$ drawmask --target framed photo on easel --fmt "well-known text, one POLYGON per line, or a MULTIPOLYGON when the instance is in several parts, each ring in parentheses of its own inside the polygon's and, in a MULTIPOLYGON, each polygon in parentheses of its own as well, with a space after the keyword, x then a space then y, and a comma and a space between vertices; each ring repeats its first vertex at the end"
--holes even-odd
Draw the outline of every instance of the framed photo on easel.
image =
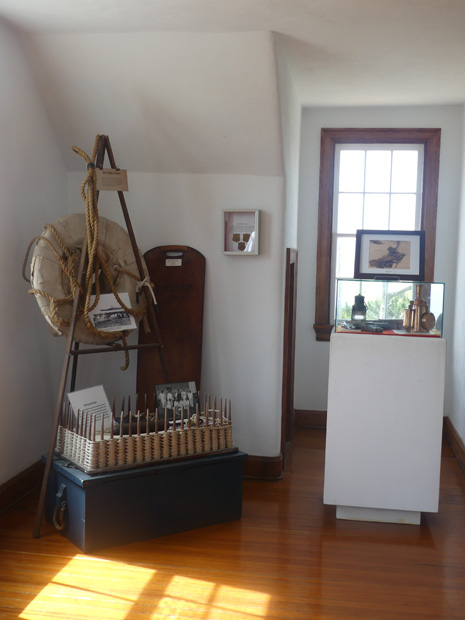
POLYGON ((425 264, 425 231, 363 230, 356 230, 356 245, 354 275, 354 279, 393 279, 415 281, 423 281, 425 264))

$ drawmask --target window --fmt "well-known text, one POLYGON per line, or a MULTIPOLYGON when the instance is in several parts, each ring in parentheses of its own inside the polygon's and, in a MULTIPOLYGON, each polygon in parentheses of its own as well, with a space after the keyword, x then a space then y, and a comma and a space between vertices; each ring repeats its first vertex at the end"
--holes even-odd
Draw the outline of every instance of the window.
POLYGON ((374 230, 420 230, 421 217, 422 174, 424 145, 384 144, 337 144, 335 148, 332 251, 331 263, 332 267, 331 312, 330 317, 334 315, 335 278, 352 278, 354 274, 355 238, 357 229, 374 230))
POLYGON ((425 230, 425 280, 433 282, 439 164, 440 129, 323 129, 321 135, 319 210, 318 226, 315 323, 316 340, 328 341, 332 327, 330 319, 332 285, 336 272, 339 277, 346 274, 336 270, 350 264, 352 278, 354 261, 349 259, 350 249, 342 249, 344 244, 350 247, 353 228, 408 229, 425 230), (413 169, 415 160, 417 172, 414 192, 412 176, 406 179, 400 172, 409 166, 413 169), (333 206, 335 174, 339 182, 335 210, 333 206), (336 238, 333 243, 333 221, 336 238), (342 257, 338 266, 337 255, 342 257), (340 170, 341 160, 345 171, 340 170))

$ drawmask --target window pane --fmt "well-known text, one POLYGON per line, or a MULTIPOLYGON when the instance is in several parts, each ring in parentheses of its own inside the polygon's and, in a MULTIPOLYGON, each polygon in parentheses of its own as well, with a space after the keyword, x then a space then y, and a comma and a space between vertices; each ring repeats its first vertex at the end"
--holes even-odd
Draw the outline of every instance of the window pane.
POLYGON ((365 150, 344 150, 340 152, 339 171, 339 192, 363 192, 364 182, 365 150))
POLYGON ((337 224, 337 232, 343 234, 355 234, 357 229, 362 228, 363 208, 363 194, 351 193, 353 194, 339 194, 337 224))
POLYGON ((336 278, 353 278, 354 274, 355 254, 355 237, 344 237, 337 239, 336 258, 336 278))
POLYGON ((413 194, 396 194, 391 196, 391 205, 390 228, 392 230, 415 230, 416 220, 416 196, 413 194))
POLYGON ((368 150, 366 157, 366 175, 365 192, 390 192, 391 165, 391 151, 374 151, 368 150))
POLYGON ((392 181, 391 192, 416 192, 417 184, 418 152, 414 151, 401 150, 393 152, 392 177, 392 181))
POLYGON ((385 318, 384 311, 385 311, 384 304, 384 297, 382 289, 378 282, 377 284, 368 282, 364 282, 362 285, 362 293, 365 297, 365 301, 367 305, 367 320, 377 320, 385 318))
POLYGON ((355 296, 360 293, 360 282, 355 280, 351 282, 345 280, 343 286, 338 286, 337 291, 337 310, 340 319, 351 319, 351 315, 352 307, 355 302, 355 296))
POLYGON ((367 194, 365 197, 365 203, 363 223, 363 229, 376 229, 387 230, 389 223, 389 194, 367 194))

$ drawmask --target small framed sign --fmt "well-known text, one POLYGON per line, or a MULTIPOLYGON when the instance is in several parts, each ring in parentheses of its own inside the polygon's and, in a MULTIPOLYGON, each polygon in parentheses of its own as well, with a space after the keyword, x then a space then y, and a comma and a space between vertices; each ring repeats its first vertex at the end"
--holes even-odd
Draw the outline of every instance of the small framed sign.
POLYGON ((127 170, 123 169, 102 169, 96 168, 96 189, 99 191, 128 191, 128 187, 127 170))
POLYGON ((356 242, 354 279, 392 279, 418 281, 424 281, 425 245, 425 231, 408 231, 356 230, 356 242))
POLYGON ((239 210, 235 211, 223 211, 223 223, 224 229, 223 254, 230 255, 239 255, 250 256, 259 254, 259 210, 239 210))

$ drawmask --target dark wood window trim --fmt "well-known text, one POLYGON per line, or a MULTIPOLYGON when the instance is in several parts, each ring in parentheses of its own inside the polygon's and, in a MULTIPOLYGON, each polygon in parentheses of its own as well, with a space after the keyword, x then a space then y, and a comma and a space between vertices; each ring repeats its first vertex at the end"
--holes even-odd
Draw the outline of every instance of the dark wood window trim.
POLYGON ((337 144, 347 143, 385 144, 389 143, 410 144, 424 144, 423 192, 422 197, 421 230, 425 230, 425 281, 434 281, 434 267, 439 165, 441 129, 382 129, 322 129, 321 136, 319 195, 318 230, 316 273, 315 319, 314 328, 317 341, 329 341, 332 326, 330 322, 331 251, 335 148, 337 144))

